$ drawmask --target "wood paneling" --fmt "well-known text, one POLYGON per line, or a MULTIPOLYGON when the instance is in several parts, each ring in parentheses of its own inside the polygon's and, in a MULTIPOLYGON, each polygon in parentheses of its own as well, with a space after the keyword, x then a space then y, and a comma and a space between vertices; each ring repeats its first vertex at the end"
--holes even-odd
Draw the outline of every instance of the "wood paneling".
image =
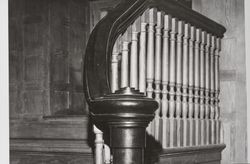
POLYGON ((93 158, 90 154, 82 153, 59 153, 61 154, 56 153, 38 152, 11 152, 10 155, 11 161, 9 161, 13 164, 93 164, 93 158))
MULTIPOLYGON (((159 155, 155 159, 152 155, 155 153, 151 153, 151 159, 147 162, 162 164, 206 164, 220 164, 221 156, 221 152, 225 146, 226 145, 220 144, 222 145, 210 145, 195 147, 180 147, 164 149, 163 151, 158 151, 159 155)), ((148 155, 147 157, 150 158, 148 155)))
POLYGON ((204 15, 224 25, 227 30, 222 41, 222 50, 220 60, 221 66, 220 70, 221 82, 221 97, 220 95, 221 116, 224 126, 224 140, 227 148, 223 151, 222 158, 222 164, 235 163, 242 163, 247 162, 247 150, 246 146, 247 138, 246 139, 247 134, 246 130, 247 126, 246 115, 247 110, 246 97, 246 70, 245 55, 244 12, 244 0, 193 0, 193 8, 204 15))
POLYGON ((88 145, 88 141, 89 129, 87 113, 87 106, 84 97, 82 82, 83 57, 84 57, 86 44, 89 34, 89 2, 85 0, 9 0, 9 71, 10 83, 9 87, 10 95, 10 137, 11 163, 25 164, 44 163, 67 163, 71 164, 82 163, 93 163, 91 149, 88 145), (54 115, 61 115, 56 117, 54 115))
POLYGON ((9 59, 10 71, 10 89, 12 93, 10 96, 11 111, 21 111, 25 112, 11 112, 10 118, 20 117, 25 113, 40 115, 52 115, 61 110, 80 110, 84 114, 87 110, 83 92, 82 81, 83 58, 86 44, 89 34, 89 8, 88 1, 73 0, 69 1, 60 1, 56 0, 50 1, 46 0, 42 1, 20 0, 21 1, 10 0, 10 15, 9 20, 10 34, 9 46, 10 55, 9 59), (77 94, 80 98, 72 100, 76 97, 77 94), (73 100, 76 105, 73 106, 73 100))

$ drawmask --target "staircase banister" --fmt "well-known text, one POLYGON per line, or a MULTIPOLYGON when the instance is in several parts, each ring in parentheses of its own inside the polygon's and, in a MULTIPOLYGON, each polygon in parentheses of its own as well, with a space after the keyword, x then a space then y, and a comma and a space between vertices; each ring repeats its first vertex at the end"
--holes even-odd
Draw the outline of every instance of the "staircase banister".
POLYGON ((223 26, 204 16, 196 12, 180 3, 173 0, 124 0, 112 10, 96 25, 91 34, 88 43, 85 54, 84 85, 85 90, 86 98, 89 103, 97 97, 101 97, 110 93, 111 93, 110 86, 109 76, 110 64, 110 60, 114 43, 117 37, 123 33, 131 24, 134 20, 144 12, 147 8, 154 7, 171 15, 180 19, 184 20, 188 22, 192 25, 207 31, 208 32, 221 38, 226 30, 223 26))

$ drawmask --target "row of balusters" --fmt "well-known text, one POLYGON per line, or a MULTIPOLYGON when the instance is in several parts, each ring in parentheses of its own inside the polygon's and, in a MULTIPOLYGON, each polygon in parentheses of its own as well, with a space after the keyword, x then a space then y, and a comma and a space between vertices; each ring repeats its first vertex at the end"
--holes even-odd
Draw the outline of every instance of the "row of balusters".
POLYGON ((135 88, 150 98, 154 98, 159 103, 159 107, 155 113, 155 117, 148 127, 146 131, 162 144, 163 148, 195 146, 214 144, 219 144, 223 142, 222 126, 220 121, 219 94, 220 90, 219 79, 219 55, 221 48, 221 39, 214 35, 194 26, 189 23, 152 8, 145 11, 122 35, 118 37, 114 45, 111 62, 111 91, 114 92, 120 88, 127 87, 135 88))

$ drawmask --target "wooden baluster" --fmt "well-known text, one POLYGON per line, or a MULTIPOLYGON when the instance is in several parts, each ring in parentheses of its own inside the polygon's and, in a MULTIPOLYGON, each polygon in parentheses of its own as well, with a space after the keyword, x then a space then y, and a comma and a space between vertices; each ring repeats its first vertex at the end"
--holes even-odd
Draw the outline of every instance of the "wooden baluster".
POLYGON ((118 87, 119 83, 118 68, 118 66, 119 58, 118 60, 119 55, 118 57, 119 53, 119 45, 118 40, 119 42, 119 36, 118 39, 117 39, 115 44, 114 44, 112 56, 111 67, 111 90, 113 94, 117 89, 118 91, 119 85, 118 87))
POLYGON ((181 140, 182 136, 181 131, 182 127, 181 116, 181 98, 182 92, 181 94, 182 80, 182 55, 183 51, 182 47, 183 37, 183 28, 184 26, 183 21, 178 21, 178 25, 177 42, 177 49, 176 66, 176 112, 177 130, 177 146, 181 146, 182 145, 181 140))
POLYGON ((189 131, 190 136, 189 137, 190 141, 189 142, 189 146, 193 146, 195 145, 194 140, 194 130, 195 130, 193 126, 194 125, 193 121, 194 122, 193 118, 194 116, 194 103, 193 101, 194 97, 193 93, 194 85, 194 43, 195 39, 196 29, 193 25, 190 30, 189 50, 189 69, 188 67, 189 72, 188 74, 189 76, 188 81, 189 79, 188 85, 189 83, 188 93, 189 91, 189 97, 188 99, 189 105, 188 109, 189 125, 190 130, 189 131))
POLYGON ((195 127, 195 145, 199 145, 200 143, 200 128, 199 113, 200 115, 199 108, 200 110, 199 98, 200 80, 200 63, 199 59, 200 55, 199 47, 201 39, 201 31, 200 29, 196 29, 196 33, 195 48, 195 59, 194 68, 195 72, 194 89, 194 109, 195 127))
POLYGON ((161 105, 161 100, 160 95, 161 91, 160 87, 161 83, 161 63, 162 57, 161 59, 162 54, 161 50, 162 46, 162 12, 158 11, 157 14, 156 32, 155 35, 156 42, 155 45, 155 91, 154 89, 155 95, 155 100, 158 102, 159 106, 157 110, 155 111, 154 128, 154 135, 156 140, 159 140, 159 124, 161 105))
POLYGON ((95 164, 103 164, 103 146, 104 142, 103 137, 103 132, 100 130, 94 125, 93 124, 93 129, 95 136, 95 159, 94 157, 95 161, 95 164))
POLYGON ((121 68, 121 88, 128 87, 129 85, 129 75, 128 77, 129 69, 129 45, 131 38, 130 40, 130 35, 128 34, 132 33, 129 31, 131 31, 131 27, 130 26, 124 34, 123 33, 122 40, 123 40, 122 43, 122 51, 121 68))
POLYGON ((211 34, 207 34, 207 43, 205 49, 205 113, 206 133, 206 137, 205 144, 209 144, 209 138, 211 137, 209 131, 210 131, 209 128, 211 128, 210 125, 209 117, 210 113, 210 106, 209 102, 210 100, 209 93, 211 88, 210 87, 210 68, 211 70, 210 63, 210 52, 211 34))
POLYGON ((183 146, 187 146, 188 144, 188 140, 189 136, 187 132, 188 132, 187 120, 188 116, 188 101, 187 103, 188 96, 188 92, 187 94, 188 88, 188 77, 189 79, 188 72, 189 74, 188 67, 189 69, 188 64, 188 43, 190 35, 190 24, 185 24, 184 29, 183 47, 183 53, 182 74, 183 92, 182 96, 183 96, 182 104, 182 108, 183 126, 183 146))
POLYGON ((111 164, 112 162, 111 157, 111 153, 110 149, 108 145, 104 144, 104 164, 111 164))
POLYGON ((133 88, 138 89, 138 33, 140 30, 140 16, 132 25, 132 34, 131 38, 132 38, 131 44, 131 48, 130 65, 130 87, 133 88))
POLYGON ((167 96, 168 92, 167 87, 169 79, 169 32, 171 28, 171 16, 169 15, 165 15, 164 18, 164 26, 163 45, 162 64, 162 105, 162 146, 163 148, 167 148, 169 145, 169 141, 168 143, 169 137, 169 129, 168 127, 169 125, 167 117, 168 111, 168 101, 167 96))
POLYGON ((201 145, 204 145, 205 143, 205 125, 204 121, 205 123, 204 117, 205 119, 205 113, 204 98, 205 82, 205 77, 204 75, 205 71, 204 67, 205 69, 204 56, 205 58, 204 50, 206 49, 204 49, 206 42, 206 35, 207 35, 205 31, 202 31, 202 35, 200 47, 200 110, 201 132, 201 145))
POLYGON ((150 9, 149 10, 149 19, 148 34, 148 38, 147 55, 147 96, 151 98, 153 97, 153 89, 154 71, 154 34, 155 18, 155 10, 156 9, 152 8, 150 9))
POLYGON ((221 49, 221 40, 220 38, 216 38, 215 56, 215 112, 216 128, 216 144, 222 143, 221 138, 221 130, 220 117, 219 99, 220 88, 220 84, 219 69, 219 53, 221 49))
POLYGON ((141 27, 140 38, 139 61, 139 88, 140 92, 147 94, 146 93, 146 61, 146 25, 147 27, 146 18, 146 12, 144 12, 141 17, 141 27))
POLYGON ((176 62, 175 59, 176 51, 175 53, 176 43, 177 25, 177 20, 176 18, 172 18, 170 37, 170 68, 169 81, 169 85, 170 89, 169 94, 170 98, 169 99, 169 111, 170 129, 170 147, 172 147, 176 145, 175 142, 174 142, 177 136, 176 137, 175 123, 174 119, 175 109, 175 99, 174 101, 175 92, 174 87, 175 89, 175 74, 176 76, 175 68, 176 64, 174 63, 176 62))
MULTIPOLYGON (((147 90, 146 88, 147 93, 147 97, 152 98, 153 98, 153 90, 154 72, 154 34, 155 18, 155 14, 156 10, 154 8, 150 8, 148 14, 149 20, 148 33, 148 37, 147 54, 147 75, 146 79, 147 83, 147 90)), ((153 126, 152 126, 154 119, 149 125, 147 129, 150 134, 152 134, 152 131, 154 131, 153 126)))
POLYGON ((213 36, 211 37, 211 41, 210 58, 210 112, 211 128, 211 139, 210 143, 213 144, 215 144, 215 133, 216 135, 215 128, 215 56, 214 52, 215 48, 215 42, 216 44, 215 37, 213 36))

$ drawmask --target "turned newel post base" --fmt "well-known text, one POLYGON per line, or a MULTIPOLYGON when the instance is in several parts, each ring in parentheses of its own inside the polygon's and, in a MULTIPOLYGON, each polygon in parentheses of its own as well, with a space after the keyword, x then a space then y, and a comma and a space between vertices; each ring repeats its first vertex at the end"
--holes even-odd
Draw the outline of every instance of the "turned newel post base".
POLYGON ((157 108, 158 103, 152 99, 146 97, 133 89, 129 88, 124 88, 115 93, 96 99, 92 104, 91 116, 98 127, 108 133, 109 143, 113 157, 113 164, 144 164, 144 151, 146 144, 146 128, 148 124, 154 117, 154 113, 157 108))
POLYGON ((122 163, 123 164, 128 164, 137 163, 139 164, 144 163, 144 151, 146 139, 145 138, 145 127, 139 127, 135 125, 135 127, 113 126, 110 127, 110 145, 112 150, 113 158, 113 162, 118 164, 122 163))

